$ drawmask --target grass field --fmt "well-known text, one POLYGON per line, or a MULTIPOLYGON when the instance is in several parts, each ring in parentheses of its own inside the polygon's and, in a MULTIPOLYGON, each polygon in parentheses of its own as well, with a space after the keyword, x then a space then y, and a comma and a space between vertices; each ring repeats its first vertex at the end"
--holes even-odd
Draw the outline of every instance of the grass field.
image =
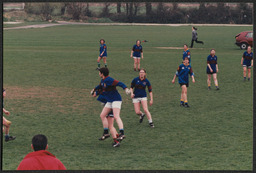
POLYGON ((32 137, 36 134, 43 133, 48 137, 49 151, 56 155, 69 170, 252 170, 252 82, 243 82, 242 69, 240 62, 243 51, 234 45, 235 35, 245 30, 252 30, 252 27, 220 27, 206 26, 198 27, 199 40, 206 42, 203 46, 195 43, 195 48, 191 49, 192 59, 192 66, 195 73, 196 84, 191 82, 188 92, 189 109, 181 108, 179 102, 181 90, 177 81, 172 85, 171 80, 178 66, 181 62, 182 49, 159 49, 155 47, 182 47, 184 43, 190 44, 191 34, 191 26, 174 27, 160 26, 84 26, 71 25, 37 29, 11 30, 4 30, 4 86, 8 92, 5 101, 5 108, 11 112, 11 116, 6 118, 13 122, 10 134, 17 136, 16 140, 3 144, 3 170, 14 170, 26 154, 32 151, 30 147, 32 137), (133 72, 133 61, 129 56, 132 47, 137 38, 150 41, 142 44, 144 51, 144 58, 141 63, 142 67, 146 68, 148 78, 153 88, 154 103, 150 110, 156 127, 151 130, 146 120, 140 125, 138 116, 134 112, 131 100, 122 89, 118 89, 123 99, 121 114, 127 138, 121 144, 120 148, 111 148, 112 139, 101 141, 97 140, 102 134, 102 125, 99 115, 102 108, 99 102, 88 93, 99 83, 100 79, 96 70, 99 42, 101 38, 105 38, 108 49, 108 64, 111 76, 129 86, 133 78, 138 76, 138 72, 133 72), (206 60, 211 48, 215 48, 218 58, 219 70, 218 77, 220 90, 207 91, 206 60))

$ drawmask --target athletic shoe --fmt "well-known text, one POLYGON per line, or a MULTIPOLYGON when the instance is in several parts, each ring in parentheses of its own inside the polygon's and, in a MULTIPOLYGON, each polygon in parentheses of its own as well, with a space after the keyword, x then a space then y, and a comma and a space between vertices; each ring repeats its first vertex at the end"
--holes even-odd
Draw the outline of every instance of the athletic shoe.
POLYGON ((145 115, 143 112, 141 116, 140 114, 140 121, 138 122, 142 123, 145 115))
POLYGON ((211 90, 211 87, 209 85, 208 90, 211 90))
POLYGON ((116 141, 118 142, 114 141, 116 142, 112 143, 112 146, 115 147, 119 147, 120 146, 120 142, 116 141))
POLYGON ((117 141, 121 142, 122 140, 126 138, 126 136, 121 134, 119 134, 117 138, 117 141))
POLYGON ((5 142, 7 142, 15 139, 17 137, 13 136, 9 136, 8 138, 5 138, 5 142))
POLYGON ((101 68, 97 67, 96 70, 99 70, 101 68))
POLYGON ((184 107, 188 108, 191 107, 187 104, 185 104, 184 107))
POLYGON ((151 126, 149 127, 154 128, 154 126, 153 122, 148 124, 151 126))
POLYGON ((219 87, 217 85, 216 90, 219 90, 219 87))
POLYGON ((100 138, 98 139, 101 140, 105 140, 105 139, 110 137, 110 134, 102 134, 104 135, 100 138))
POLYGON ((248 78, 248 81, 250 81, 250 78, 248 78))
POLYGON ((183 106, 184 108, 184 102, 179 104, 181 105, 179 106, 183 106))

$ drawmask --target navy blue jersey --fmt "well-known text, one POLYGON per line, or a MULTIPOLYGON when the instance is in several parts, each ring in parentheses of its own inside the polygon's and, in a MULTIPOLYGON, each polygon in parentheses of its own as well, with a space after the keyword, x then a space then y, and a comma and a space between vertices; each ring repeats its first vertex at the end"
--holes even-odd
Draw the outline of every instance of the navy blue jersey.
POLYGON ((128 87, 123 83, 116 80, 108 76, 106 78, 101 80, 100 84, 96 87, 95 86, 95 90, 102 90, 102 94, 100 95, 103 95, 107 102, 120 101, 122 101, 122 99, 116 88, 116 86, 119 86, 123 88, 124 89, 128 87))
POLYGON ((134 45, 132 51, 133 49, 133 56, 136 57, 141 57, 141 53, 143 52, 142 47, 141 45, 137 46, 136 44, 134 45))
POLYGON ((187 65, 181 64, 178 68, 176 72, 176 76, 179 78, 179 83, 181 84, 185 84, 189 83, 189 73, 191 77, 192 76, 194 75, 191 65, 185 66, 187 65))
POLYGON ((133 92, 135 96, 133 97, 136 98, 143 97, 147 97, 146 88, 147 86, 148 88, 148 92, 152 92, 152 87, 148 79, 144 78, 146 79, 141 80, 140 77, 135 77, 137 78, 134 78, 131 84, 131 88, 135 88, 133 92))
POLYGON ((191 54, 189 49, 188 48, 185 52, 183 49, 183 59, 184 61, 185 57, 188 57, 189 61, 190 64, 191 60, 191 54))
POLYGON ((251 51, 250 55, 246 50, 243 54, 243 65, 251 66, 251 62, 253 59, 253 54, 251 51))
POLYGON ((210 73, 210 68, 209 70, 208 64, 210 64, 211 69, 212 67, 213 73, 216 73, 217 57, 215 54, 214 56, 210 55, 207 57, 207 73, 210 73))
POLYGON ((106 44, 100 44, 100 48, 99 52, 100 50, 100 55, 98 56, 105 57, 107 57, 107 48, 106 44), (101 56, 102 52, 104 52, 102 56, 101 56))

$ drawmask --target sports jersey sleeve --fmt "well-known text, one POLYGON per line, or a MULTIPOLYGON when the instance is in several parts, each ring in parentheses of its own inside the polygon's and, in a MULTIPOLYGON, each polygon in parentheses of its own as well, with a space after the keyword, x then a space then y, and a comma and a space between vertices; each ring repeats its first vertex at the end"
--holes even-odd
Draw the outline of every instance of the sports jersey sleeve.
POLYGON ((245 56, 246 52, 244 52, 242 57, 245 58, 245 56))
POLYGON ((103 47, 103 52, 105 52, 107 47, 106 46, 105 44, 103 47))
POLYGON ((180 66, 179 66, 176 72, 176 75, 178 78, 179 74, 180 70, 181 70, 180 66))
POLYGON ((97 91, 95 90, 100 90, 102 88, 101 85, 99 85, 95 87, 94 90, 97 91))
POLYGON ((132 51, 135 51, 135 44, 132 49, 132 51))
POLYGON ((148 92, 152 92, 152 87, 149 81, 147 79, 147 82, 148 92))
POLYGON ((210 64, 210 56, 208 56, 207 59, 207 64, 210 64))
POLYGON ((119 80, 114 80, 112 84, 112 86, 118 86, 123 88, 124 89, 128 87, 123 83, 118 81, 119 80))
POLYGON ((194 76, 194 74, 192 68, 193 67, 191 67, 189 72, 190 76, 194 76))
POLYGON ((131 84, 131 88, 134 88, 136 83, 134 78, 131 84))
POLYGON ((188 58, 190 58, 190 53, 191 55, 190 51, 187 52, 188 58))

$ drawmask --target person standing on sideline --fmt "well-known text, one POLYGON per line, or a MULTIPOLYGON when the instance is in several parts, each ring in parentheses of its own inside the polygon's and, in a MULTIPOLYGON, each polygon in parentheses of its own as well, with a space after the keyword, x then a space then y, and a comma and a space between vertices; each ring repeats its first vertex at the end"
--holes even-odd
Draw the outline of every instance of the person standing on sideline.
POLYGON ((100 41, 100 49, 99 50, 100 52, 99 56, 97 60, 98 66, 96 69, 97 70, 101 69, 100 68, 100 61, 103 57, 103 60, 106 68, 107 66, 107 60, 106 62, 107 56, 107 47, 105 43, 105 41, 106 40, 102 39, 100 41))
POLYGON ((134 70, 135 72, 137 67, 138 67, 138 71, 140 71, 140 58, 143 59, 143 52, 141 44, 141 41, 139 40, 137 40, 135 45, 134 45, 132 50, 131 53, 131 58, 135 59, 134 60, 134 70))
POLYGON ((180 106, 182 106, 187 108, 191 107, 188 104, 187 96, 187 92, 189 85, 189 75, 191 76, 193 84, 194 82, 195 84, 194 74, 191 65, 189 65, 189 60, 186 56, 183 62, 178 68, 175 75, 174 76, 172 82, 174 85, 176 77, 178 77, 180 86, 182 88, 181 95, 180 106))
POLYGON ((241 60, 241 64, 243 67, 243 71, 244 81, 246 81, 246 73, 248 69, 248 81, 250 81, 251 75, 251 68, 253 65, 253 53, 251 47, 252 46, 248 46, 247 51, 244 52, 241 60))
POLYGON ((153 102, 153 98, 152 87, 149 81, 146 77, 146 71, 145 69, 141 69, 139 73, 139 77, 134 78, 131 84, 130 93, 131 91, 131 97, 133 101, 134 107, 136 114, 140 116, 140 122, 141 124, 146 113, 148 120, 149 124, 151 128, 154 128, 154 124, 153 123, 151 114, 148 109, 147 97, 146 88, 147 86, 150 97, 150 106, 152 106, 153 102), (145 114, 141 112, 140 107, 141 104, 145 113, 145 114))
POLYGON ((39 134, 37 135, 36 135, 32 138, 32 142, 31 147, 34 151, 26 155, 19 165, 17 169, 18 170, 66 170, 66 169, 62 162, 58 159, 52 154, 50 152, 46 151, 48 148, 47 138, 45 135, 39 134))
POLYGON ((218 71, 217 56, 215 54, 215 50, 213 49, 211 49, 210 54, 207 58, 207 68, 206 72, 208 76, 207 80, 208 86, 208 90, 212 89, 211 88, 211 76, 213 76, 213 79, 217 90, 219 90, 217 76, 218 71))
POLYGON ((197 43, 205 44, 204 43, 203 41, 198 41, 198 36, 197 31, 196 33, 197 28, 193 26, 192 29, 192 37, 191 44, 190 48, 193 48, 193 46, 194 41, 197 43))

